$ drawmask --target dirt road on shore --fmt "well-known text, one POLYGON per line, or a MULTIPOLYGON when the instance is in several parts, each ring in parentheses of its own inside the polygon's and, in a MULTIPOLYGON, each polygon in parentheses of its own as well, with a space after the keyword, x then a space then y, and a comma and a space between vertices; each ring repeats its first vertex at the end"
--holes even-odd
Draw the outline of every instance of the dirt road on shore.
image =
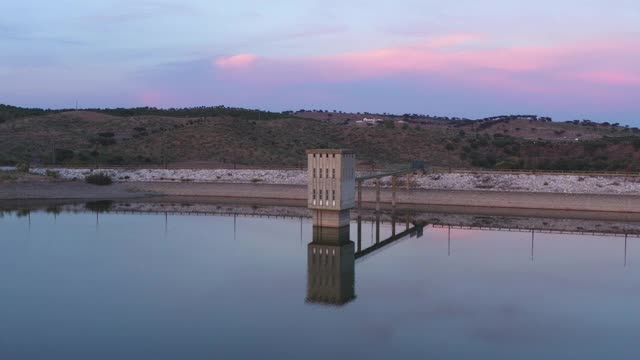
POLYGON ((134 189, 128 184, 118 183, 108 186, 99 186, 88 184, 84 182, 64 181, 57 181, 55 182, 28 182, 0 184, 0 200, 16 200, 39 199, 110 199, 133 198, 144 197, 152 194, 151 193, 134 189))
MULTIPOLYGON (((306 197, 306 185, 249 184, 215 183, 130 182, 126 183, 117 183, 110 186, 97 186, 79 182, 52 182, 50 183, 21 183, 0 185, 0 200, 33 199, 108 199, 141 198, 153 196, 174 196, 196 198, 216 197, 225 198, 296 201, 304 204, 306 197)), ((399 206, 407 207, 434 206, 489 207, 524 209, 591 211, 633 213, 640 213, 640 196, 626 195, 582 194, 484 191, 458 190, 399 190, 397 194, 397 202, 399 206)), ((363 192, 363 202, 370 203, 375 202, 375 189, 365 188, 363 192)), ((384 189, 381 195, 382 207, 389 207, 392 195, 390 190, 384 189)))

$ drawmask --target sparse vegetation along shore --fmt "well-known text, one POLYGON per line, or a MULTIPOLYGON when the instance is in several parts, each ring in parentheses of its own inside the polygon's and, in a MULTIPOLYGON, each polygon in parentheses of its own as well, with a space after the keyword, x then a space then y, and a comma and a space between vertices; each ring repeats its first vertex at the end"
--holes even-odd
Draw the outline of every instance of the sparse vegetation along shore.
POLYGON ((397 115, 299 110, 279 113, 224 107, 204 107, 181 109, 158 109, 154 108, 67 110, 26 109, 2 105, 0 109, 0 165, 32 164, 81 165, 162 165, 172 163, 199 162, 205 164, 289 166, 299 166, 305 163, 305 150, 309 148, 353 148, 361 162, 381 166, 404 163, 416 159, 424 160, 428 166, 467 167, 509 169, 640 171, 640 130, 615 123, 597 123, 589 120, 553 121, 549 118, 532 115, 509 115, 476 120, 409 114, 397 115), (357 122, 365 117, 382 119, 377 124, 357 122))
POLYGON ((113 182, 112 178, 108 175, 103 173, 96 173, 94 174, 90 174, 85 177, 85 181, 90 184, 102 186, 111 185, 113 182))

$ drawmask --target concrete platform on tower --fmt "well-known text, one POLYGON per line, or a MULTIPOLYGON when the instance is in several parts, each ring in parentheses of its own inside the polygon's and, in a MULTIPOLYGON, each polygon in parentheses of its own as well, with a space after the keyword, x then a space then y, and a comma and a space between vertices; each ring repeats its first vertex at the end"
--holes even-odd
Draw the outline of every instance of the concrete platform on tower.
POLYGON ((350 210, 324 210, 312 209, 313 225, 319 227, 338 228, 350 225, 350 210))

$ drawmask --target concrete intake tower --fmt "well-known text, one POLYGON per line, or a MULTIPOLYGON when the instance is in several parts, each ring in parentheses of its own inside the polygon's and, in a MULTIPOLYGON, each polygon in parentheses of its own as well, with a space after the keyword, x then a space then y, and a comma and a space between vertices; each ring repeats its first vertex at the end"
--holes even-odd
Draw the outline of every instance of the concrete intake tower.
POLYGON ((313 211, 313 226, 336 228, 349 225, 350 219, 350 209, 355 208, 355 173, 356 161, 354 151, 345 149, 315 149, 307 150, 308 164, 308 208, 313 211))

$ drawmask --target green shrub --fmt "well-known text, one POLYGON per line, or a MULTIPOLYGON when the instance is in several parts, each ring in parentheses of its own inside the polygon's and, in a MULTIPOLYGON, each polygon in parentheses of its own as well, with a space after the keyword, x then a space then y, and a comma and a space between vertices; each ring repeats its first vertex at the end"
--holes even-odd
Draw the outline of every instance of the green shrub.
POLYGON ((116 140, 113 138, 107 138, 102 137, 95 139, 95 143, 97 143, 103 146, 108 146, 116 144, 116 140))
POLYGON ((99 185, 101 186, 108 185, 112 184, 112 179, 109 175, 102 173, 95 173, 97 174, 92 174, 85 177, 85 181, 90 184, 99 185))
POLYGON ((19 172, 25 172, 23 173, 29 172, 29 170, 30 168, 28 163, 18 163, 16 166, 16 170, 19 172))
POLYGON ((90 160, 92 160, 91 159, 90 155, 86 152, 80 152, 78 155, 78 160, 80 160, 82 162, 86 162, 90 160))
POLYGON ((113 156, 109 158, 106 160, 107 164, 112 165, 121 165, 125 164, 125 159, 121 156, 117 155, 119 156, 113 156))
POLYGON ((514 140, 513 138, 509 136, 505 136, 501 134, 495 134, 492 143, 495 147, 502 148, 506 146, 514 144, 514 140), (496 136, 499 135, 501 136, 496 136))
POLYGON ((582 144, 585 152, 590 153, 592 153, 600 149, 606 148, 607 147, 606 143, 598 142, 590 141, 592 142, 586 142, 582 144))
POLYGON ((59 173, 58 171, 50 170, 46 170, 45 174, 46 174, 47 177, 50 177, 55 179, 59 178, 59 173))
POLYGON ((384 127, 388 129, 392 129, 395 128, 395 122, 392 120, 384 120, 383 123, 384 127))
POLYGON ((0 171, 0 182, 5 181, 13 181, 17 179, 15 172, 11 171, 0 171))
POLYGON ((60 162, 61 163, 65 161, 70 160, 74 158, 74 151, 68 149, 56 148, 54 154, 55 152, 55 158, 56 162, 60 162))
POLYGON ((495 168, 500 169, 519 169, 521 166, 519 162, 514 160, 501 160, 503 161, 499 161, 495 164, 495 168))

